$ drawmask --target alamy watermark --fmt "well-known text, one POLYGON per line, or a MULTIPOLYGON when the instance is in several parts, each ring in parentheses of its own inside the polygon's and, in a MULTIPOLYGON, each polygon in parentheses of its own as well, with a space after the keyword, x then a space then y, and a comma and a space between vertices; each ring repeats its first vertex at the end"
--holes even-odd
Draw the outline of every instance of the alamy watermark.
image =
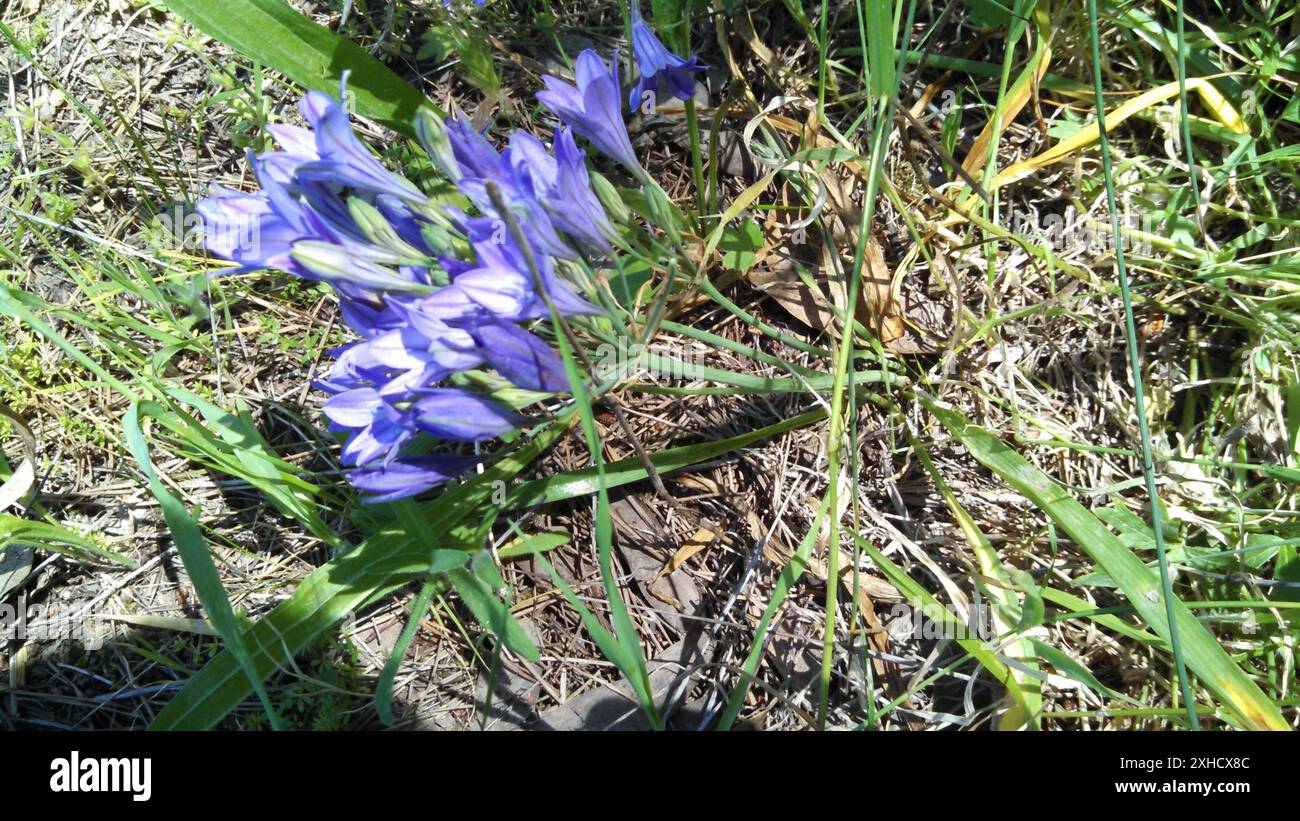
POLYGON ((0 602, 0 643, 11 641, 75 641, 90 649, 97 649, 105 639, 104 625, 97 625, 97 619, 79 608, 75 609, 55 604, 27 604, 25 595, 19 595, 13 602, 0 602))
POLYGON ((54 758, 50 764, 51 777, 49 783, 50 792, 58 793, 95 792, 124 793, 131 795, 134 802, 148 802, 152 794, 152 758, 98 758, 89 756, 83 757, 78 750, 72 750, 67 756, 54 758))
POLYGON ((1072 205, 1066 207, 1062 213, 1043 214, 1036 210, 1010 212, 1002 219, 1003 226, 1017 235, 1032 240, 1058 254, 1077 252, 1087 255, 1100 255, 1114 251, 1118 244, 1127 253, 1148 255, 1152 252, 1151 237, 1157 236, 1161 221, 1151 210, 1135 208, 1131 200, 1125 197, 1118 215, 1120 231, 1115 233, 1108 215, 1096 216, 1081 212, 1072 205))
POLYGON ((591 351, 591 359, 595 372, 593 376, 600 380, 613 378, 622 379, 632 378, 688 381, 700 378, 701 368, 706 366, 706 352, 702 347, 691 345, 678 345, 657 343, 653 348, 632 340, 621 339, 615 344, 603 343, 591 351))
POLYGON ((890 634, 900 638, 906 637, 917 640, 960 640, 973 639, 990 642, 998 637, 991 607, 977 595, 969 608, 969 618, 964 622, 938 602, 913 599, 893 605, 886 621, 890 634))

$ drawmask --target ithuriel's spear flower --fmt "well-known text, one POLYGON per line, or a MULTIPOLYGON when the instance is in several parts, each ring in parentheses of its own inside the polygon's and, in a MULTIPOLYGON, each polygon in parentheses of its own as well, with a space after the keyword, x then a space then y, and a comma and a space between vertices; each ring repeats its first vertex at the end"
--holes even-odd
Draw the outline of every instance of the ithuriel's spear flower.
MULTIPOLYGON (((331 352, 335 364, 315 385, 331 395, 322 408, 332 430, 345 434, 340 456, 351 482, 370 502, 394 500, 422 493, 470 469, 477 460, 455 455, 409 453, 417 436, 477 443, 504 436, 527 421, 513 409, 465 389, 463 384, 484 384, 483 373, 448 385, 453 375, 486 368, 523 391, 554 393, 569 389, 563 361, 545 340, 520 325, 548 317, 551 305, 563 316, 600 313, 562 277, 556 260, 579 260, 575 240, 590 253, 608 252, 615 236, 569 128, 557 129, 552 153, 530 135, 516 134, 502 153, 464 121, 421 118, 416 129, 438 168, 475 205, 476 215, 434 205, 409 181, 387 169, 353 134, 345 108, 327 95, 310 91, 300 105, 309 128, 281 125, 267 127, 280 148, 249 160, 261 189, 249 194, 217 186, 195 207, 204 220, 208 251, 235 263, 233 273, 273 268, 299 277, 327 282, 337 292, 343 321, 362 338, 331 352), (498 204, 523 228, 523 245, 503 230, 498 204)), ((589 93, 580 103, 604 124, 587 130, 614 146, 620 133, 626 157, 635 164, 619 112, 617 83, 593 53, 580 63, 579 80, 589 93)))
POLYGON ((693 54, 689 59, 685 59, 668 50, 650 27, 642 19, 639 2, 633 2, 632 7, 633 22, 631 28, 632 50, 638 73, 638 82, 629 95, 629 108, 634 111, 648 104, 651 108, 671 96, 684 101, 694 97, 696 83, 694 74, 703 72, 707 69, 693 54))
MULTIPOLYGON (((363 145, 352 130, 346 110, 327 95, 318 91, 309 91, 299 107, 313 130, 316 158, 298 168, 296 174, 299 179, 344 185, 359 191, 375 194, 388 194, 410 202, 423 203, 426 197, 410 182, 388 170, 363 145)), ((340 82, 340 99, 346 99, 346 71, 340 82)))
POLYGON ((195 207, 204 224, 205 245, 211 253, 237 264, 226 273, 243 273, 269 268, 287 270, 294 264, 290 255, 295 241, 304 237, 302 228, 276 211, 266 196, 250 195, 214 184, 208 197, 198 202, 195 207))
POLYGON ((584 161, 585 152, 578 148, 568 127, 559 127, 554 132, 554 157, 549 153, 538 139, 525 132, 516 132, 511 139, 506 159, 513 167, 521 185, 545 208, 556 227, 601 253, 607 253, 611 248, 611 238, 615 236, 615 231, 591 186, 590 177, 584 161))
POLYGON ((575 63, 576 86, 550 75, 542 76, 547 89, 536 93, 539 102, 605 154, 621 163, 639 178, 645 175, 637 160, 621 113, 621 93, 617 76, 618 54, 616 50, 612 61, 613 69, 607 66, 593 50, 587 49, 580 54, 575 63))
POLYGON ((393 501, 413 496, 438 486, 466 472, 477 462, 473 459, 447 455, 412 455, 388 463, 356 469, 350 473, 349 478, 353 486, 367 494, 366 501, 370 503, 393 501))

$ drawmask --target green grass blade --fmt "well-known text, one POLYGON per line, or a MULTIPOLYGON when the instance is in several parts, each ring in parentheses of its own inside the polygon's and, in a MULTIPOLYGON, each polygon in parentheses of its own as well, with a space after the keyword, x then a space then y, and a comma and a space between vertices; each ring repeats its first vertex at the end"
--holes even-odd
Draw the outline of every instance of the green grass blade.
POLYGON ((615 638, 622 651, 620 669, 636 693, 641 706, 652 728, 661 730, 663 725, 653 700, 645 657, 635 628, 618 587, 612 561, 612 523, 609 507, 609 483, 606 477, 600 437, 598 433, 588 391, 574 358, 574 354, 558 314, 551 305, 559 352, 563 359, 586 440, 594 463, 597 503, 595 534, 601 576, 615 638))
MULTIPOLYGON (((490 497, 497 485, 510 479, 543 452, 566 430, 570 416, 566 414, 548 424, 524 445, 472 479, 447 489, 437 500, 415 505, 412 515, 419 517, 426 527, 410 534, 384 530, 318 569, 300 584, 289 600, 279 605, 245 634, 254 646, 254 667, 263 678, 280 668, 356 607, 394 591, 429 571, 431 547, 426 534, 446 534, 447 544, 456 544, 462 533, 462 521, 490 497)), ((153 729, 204 729, 213 726, 248 695, 249 687, 232 655, 225 650, 198 672, 154 721, 153 729)))
POLYGON ((1161 639, 1153 634, 1135 627, 1112 613, 1093 613, 1096 609, 1095 605, 1080 597, 1051 587, 1043 587, 1042 594, 1044 599, 1074 614, 1086 614, 1087 618, 1108 629, 1164 651, 1168 651, 1168 645, 1161 639))
POLYGON ((146 477, 150 490, 161 506, 174 543, 212 625, 220 634, 225 645, 243 671, 265 709, 274 729, 280 729, 280 722, 263 686, 243 637, 243 628, 234 613, 198 523, 177 498, 170 493, 153 468, 139 420, 141 414, 165 413, 164 409, 151 403, 143 405, 133 403, 124 420, 124 433, 127 446, 146 477))
MULTIPOLYGON (((1102 80, 1097 7, 1096 0, 1087 0, 1095 105, 1103 176, 1114 244, 1115 265, 1121 291, 1125 320, 1125 334, 1134 389, 1134 408, 1139 431, 1143 474, 1152 511, 1153 527, 1162 596, 1165 600, 1168 634, 1180 687, 1192 729, 1198 729, 1198 719, 1180 636, 1180 627, 1174 612, 1174 599, 1165 548, 1163 507, 1157 490, 1151 440, 1144 393, 1144 384, 1132 300, 1109 149, 1109 138, 1104 124, 1106 115, 1102 80)), ((1187 117, 1184 77, 1180 75, 1179 79, 1185 126, 1187 117)), ((1199 197, 1199 182, 1195 178, 1195 167, 1190 165, 1191 182, 1199 197)), ((1189 132, 1187 138, 1189 152, 1191 147, 1189 132)), ((1181 1, 1179 11, 1181 33, 1181 1)), ((1188 163, 1194 159, 1189 153, 1188 163)))
MULTIPOLYGON (((252 664, 259 681, 287 665, 293 657, 311 645, 325 630, 365 603, 395 590, 428 572, 430 548, 389 532, 367 540, 318 569, 299 584, 292 596, 243 634, 245 645, 252 648, 252 664)), ((251 685, 228 648, 201 669, 157 716, 150 729, 165 730, 210 729, 247 696, 251 685)))
POLYGON ((25 324, 54 344, 70 357, 101 379, 103 383, 129 398, 136 399, 138 394, 97 363, 79 348, 72 344, 47 323, 33 312, 24 302, 22 297, 36 298, 21 292, 15 295, 4 283, 0 282, 0 313, 15 319, 25 324))
MULTIPOLYGON (((741 676, 731 693, 718 726, 718 730, 729 730, 733 725, 754 680, 765 643, 768 629, 792 588, 806 569, 829 506, 830 496, 823 496, 820 506, 804 537, 780 574, 769 601, 758 623, 750 650, 741 666, 741 676)), ((832 578, 827 584, 836 584, 832 578)))
MULTIPOLYGON (((980 572, 997 583, 989 585, 977 577, 976 584, 984 598, 994 604, 993 621, 1000 635, 1023 631, 1026 622, 1041 623, 1042 599, 1036 598, 1037 604, 1031 617, 1030 607, 1020 605, 1013 591, 1012 572, 1003 563, 995 548, 951 489, 935 465, 923 443, 913 437, 911 441, 915 452, 944 500, 975 555, 980 572)), ((1021 710, 1006 713, 998 724, 1000 729, 1018 729, 1027 722, 1039 729, 1042 702, 1038 679, 1021 671, 1014 671, 1021 688, 1021 710)), ((1010 641, 1004 652, 1029 670, 1036 670, 1033 648, 1024 638, 1010 641)), ((1032 599, 1027 590, 1025 603, 1032 599)))
POLYGON ((923 613, 927 619, 945 626, 955 636, 954 641, 991 674, 993 678, 1004 686, 1016 712, 1026 721, 1037 722, 1036 707, 1040 702, 1028 694, 1003 658, 978 637, 968 636, 969 630, 965 623, 947 608, 926 589, 908 575, 904 569, 892 561, 873 545, 855 532, 854 539, 860 549, 868 555, 876 566, 909 602, 919 602, 923 613))
POLYGON ((515 653, 531 661, 540 661, 540 652, 511 614, 507 605, 501 601, 481 578, 465 568, 457 568, 449 571, 448 576, 456 591, 480 623, 515 653))
MULTIPOLYGON (((1045 512, 1084 551, 1110 575, 1148 625, 1167 642, 1170 638, 1170 625, 1162 601, 1160 579, 1096 517, 1055 482, 991 432, 975 425, 956 410, 941 407, 919 391, 916 398, 965 446, 975 458, 1045 512)), ((1169 598, 1189 669, 1250 728, 1284 730, 1290 728, 1278 709, 1225 652, 1216 639, 1177 597, 1169 598)))
MULTIPOLYGON (((826 441, 829 509, 831 513, 826 564, 833 569, 839 567, 840 527, 838 498, 846 425, 846 388, 856 377, 852 367, 857 341, 853 319, 861 288, 867 243, 873 221, 887 145, 892 132, 891 101, 897 90, 896 85, 887 89, 881 78, 896 79, 893 57, 893 44, 897 34, 892 25, 897 16, 885 15, 885 0, 872 0, 866 15, 865 36, 872 39, 883 38, 889 46, 888 68, 880 65, 870 79, 876 117, 865 189, 853 256, 841 325, 846 330, 835 351, 829 423, 826 441)), ((826 619, 824 626, 821 669, 817 700, 817 725, 824 730, 828 715, 838 602, 838 584, 827 584, 826 619)), ((873 45, 867 59, 879 61, 884 53, 873 45)), ((826 74, 819 74, 819 100, 824 98, 826 74)), ((850 498, 856 497, 856 487, 850 490, 850 498)), ((851 451, 848 461, 855 459, 851 451)), ((819 116, 824 112, 819 105, 819 116)))
POLYGON ((1123 701, 1138 707, 1143 706, 1130 698, 1102 684, 1087 667, 1059 649, 1036 638, 1029 637, 1025 640, 1033 646, 1038 655, 1058 670, 1062 675, 1087 687, 1099 695, 1103 695, 1118 701, 1123 701))
POLYGON ((315 536, 338 551, 344 544, 321 518, 317 508, 320 489, 297 476, 298 469, 278 457, 244 411, 237 416, 184 389, 172 388, 166 391, 171 398, 196 408, 206 424, 206 428, 187 414, 176 413, 178 425, 167 419, 159 420, 224 473, 238 477, 266 495, 279 512, 300 522, 315 536))
POLYGON ((447 588, 447 573, 465 565, 469 557, 463 550, 435 550, 428 571, 429 575, 411 607, 407 623, 393 647, 376 683, 374 703, 377 714, 385 725, 391 725, 395 719, 392 710, 393 683, 408 648, 416 634, 424 614, 428 612, 433 598, 447 588))
POLYGON ((530 555, 535 551, 546 553, 570 542, 570 534, 561 532, 542 532, 523 536, 500 548, 496 551, 499 558, 502 562, 530 555))
POLYGON ((282 0, 164 0, 167 7, 205 33, 221 41, 243 55, 280 72, 302 87, 337 95, 339 76, 349 70, 348 88, 356 113, 379 121, 409 136, 414 136, 413 122, 418 111, 424 109, 441 114, 425 96, 356 44, 305 17, 282 0))
POLYGON ((393 648, 376 684, 374 703, 377 715, 386 726, 391 726, 394 720, 392 709, 392 689, 395 678, 406 651, 417 632, 423 615, 428 611, 433 598, 440 588, 442 579, 431 577, 425 581, 424 585, 411 606, 408 621, 393 648))
POLYGON ((33 545, 42 549, 82 559, 92 556, 107 560, 133 568, 136 563, 127 557, 104 548, 73 528, 62 525, 24 519, 7 513, 0 515, 0 550, 14 543, 33 545))
POLYGON ((634 666, 634 662, 629 656, 626 649, 613 634, 606 629, 541 553, 540 549, 534 547, 533 556, 543 567, 566 600, 578 613, 584 627, 604 656, 621 670, 629 669, 634 666))
MULTIPOLYGON (((667 449, 650 455, 650 460, 660 475, 680 470, 777 435, 814 424, 826 418, 824 409, 817 409, 747 433, 725 439, 667 449)), ((594 466, 523 483, 508 493, 502 507, 508 509, 528 507, 591 495, 599 491, 600 473, 594 466)), ((634 457, 609 464, 604 469, 604 480, 606 488, 613 488, 644 480, 648 475, 640 460, 634 457)))

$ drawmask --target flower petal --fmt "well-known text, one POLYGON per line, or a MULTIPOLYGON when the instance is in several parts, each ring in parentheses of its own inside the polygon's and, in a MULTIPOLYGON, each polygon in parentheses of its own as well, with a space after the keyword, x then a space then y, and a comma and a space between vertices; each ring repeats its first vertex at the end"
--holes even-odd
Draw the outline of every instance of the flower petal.
POLYGON ((370 495, 363 500, 368 503, 391 501, 416 495, 444 483, 468 470, 475 464, 475 460, 461 457, 438 455, 405 456, 383 466, 354 470, 348 476, 353 486, 370 495))
POLYGON ((516 428, 525 419, 503 406, 459 388, 433 389, 411 404, 415 422, 420 429, 434 436, 445 439, 474 442, 496 438, 516 428))

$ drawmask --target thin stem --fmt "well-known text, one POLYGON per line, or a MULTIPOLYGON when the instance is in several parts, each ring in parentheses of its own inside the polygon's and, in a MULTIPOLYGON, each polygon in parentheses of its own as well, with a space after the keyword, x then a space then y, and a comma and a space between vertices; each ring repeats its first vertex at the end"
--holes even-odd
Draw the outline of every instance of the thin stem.
POLYGON ((1170 643, 1185 709, 1192 729, 1199 729, 1199 721, 1182 653, 1175 617, 1174 601, 1163 530, 1164 517, 1157 490, 1150 432, 1147 417, 1141 363, 1128 274, 1115 193, 1105 116, 1096 0, 1087 0, 1090 31, 1095 103, 1099 127, 1099 144, 1108 206, 1115 243, 1116 266, 1125 317, 1125 328, 1130 365, 1134 386, 1134 400, 1140 439, 1143 475, 1151 506, 1153 531, 1170 643))
POLYGON ((697 233, 702 237, 705 233, 705 216, 707 212, 707 195, 704 172, 698 119, 694 97, 686 100, 684 104, 690 143, 690 147, 694 176, 694 183, 696 194, 697 215, 696 223, 697 233))
POLYGON ((1185 17, 1183 0, 1177 0, 1176 9, 1176 45, 1177 77, 1179 88, 1180 114, 1180 129, 1188 168, 1189 182, 1194 196, 1195 210, 1198 227, 1203 241, 1213 244, 1206 233, 1204 221, 1202 197, 1197 171, 1192 141, 1186 82, 1186 66, 1185 17))

